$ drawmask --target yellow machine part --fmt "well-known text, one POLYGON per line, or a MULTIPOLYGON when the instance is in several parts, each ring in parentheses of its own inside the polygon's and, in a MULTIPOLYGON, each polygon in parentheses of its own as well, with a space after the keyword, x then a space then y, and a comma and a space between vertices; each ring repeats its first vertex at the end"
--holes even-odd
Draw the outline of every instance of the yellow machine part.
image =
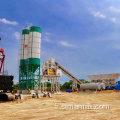
POLYGON ((43 74, 45 75, 49 75, 47 74, 51 75, 55 75, 55 74, 54 70, 50 68, 50 69, 45 70, 43 74))
POLYGON ((54 75, 55 74, 53 69, 49 69, 49 75, 54 75))

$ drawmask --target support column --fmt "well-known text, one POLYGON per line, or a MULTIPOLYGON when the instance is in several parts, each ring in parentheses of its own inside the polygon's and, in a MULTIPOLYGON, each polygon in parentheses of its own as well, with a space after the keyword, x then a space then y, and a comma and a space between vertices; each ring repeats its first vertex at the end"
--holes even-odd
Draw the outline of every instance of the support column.
POLYGON ((40 77, 40 92, 41 90, 41 83, 42 77, 40 77))
POLYGON ((52 78, 51 80, 51 93, 52 91, 52 78))
POLYGON ((43 93, 44 91, 44 80, 45 78, 43 76, 43 93))
POLYGON ((57 92, 59 92, 59 77, 57 77, 57 92))
POLYGON ((46 90, 46 76, 45 78, 45 92, 46 90))
POLYGON ((55 87, 56 85, 55 89, 56 87, 56 93, 57 91, 57 76, 55 80, 56 80, 56 82, 55 87))
POLYGON ((52 77, 53 81, 53 93, 55 89, 55 84, 54 77, 52 77))
POLYGON ((58 77, 58 86, 59 88, 58 92, 60 92, 60 77, 58 77))

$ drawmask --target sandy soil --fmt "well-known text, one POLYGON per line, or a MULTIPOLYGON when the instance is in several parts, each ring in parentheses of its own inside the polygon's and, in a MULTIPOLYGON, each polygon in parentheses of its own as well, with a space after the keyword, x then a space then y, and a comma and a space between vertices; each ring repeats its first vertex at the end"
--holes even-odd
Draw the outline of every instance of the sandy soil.
POLYGON ((120 92, 108 91, 104 92, 100 92, 96 93, 95 92, 75 93, 64 93, 64 97, 63 95, 53 95, 52 98, 48 98, 48 97, 45 98, 41 97, 40 99, 34 98, 35 99, 30 98, 26 98, 23 100, 11 101, 13 102, 0 103, 0 120, 45 120, 111 120, 120 120, 120 92), (111 107, 108 109, 100 109, 96 110, 90 109, 78 109, 66 107, 68 105, 93 105, 91 106, 100 105, 108 105, 111 107), (58 105, 60 106, 58 107, 56 107, 55 104, 58 105))

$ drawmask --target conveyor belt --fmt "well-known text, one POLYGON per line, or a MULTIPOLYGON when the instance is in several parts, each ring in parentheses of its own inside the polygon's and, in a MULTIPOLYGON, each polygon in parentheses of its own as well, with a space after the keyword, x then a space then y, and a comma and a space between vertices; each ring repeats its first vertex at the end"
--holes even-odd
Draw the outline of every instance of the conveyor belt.
POLYGON ((62 70, 62 72, 74 81, 76 81, 79 85, 83 83, 82 82, 69 72, 56 62, 55 63, 55 64, 58 68, 62 70))

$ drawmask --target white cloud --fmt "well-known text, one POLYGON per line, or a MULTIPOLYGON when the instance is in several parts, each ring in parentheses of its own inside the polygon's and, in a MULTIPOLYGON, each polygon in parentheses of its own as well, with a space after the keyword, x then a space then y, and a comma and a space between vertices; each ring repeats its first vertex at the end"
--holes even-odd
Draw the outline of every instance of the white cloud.
POLYGON ((112 6, 109 8, 111 12, 118 13, 120 13, 120 9, 118 8, 116 8, 112 6))
POLYGON ((68 43, 65 41, 60 41, 60 43, 62 46, 71 47, 75 47, 75 45, 68 43))
POLYGON ((116 18, 114 17, 110 19, 112 20, 111 21, 115 23, 116 23, 116 18))
POLYGON ((50 42, 50 41, 49 37, 45 37, 44 40, 44 41, 49 42, 50 42))
POLYGON ((19 24, 15 21, 10 21, 4 18, 2 18, 1 20, 0 18, 0 22, 7 24, 15 25, 19 24))
POLYGON ((20 41, 20 33, 19 32, 15 32, 14 35, 18 41, 19 39, 20 41))
POLYGON ((48 36, 52 34, 48 32, 45 32, 46 33, 44 34, 48 36))
POLYGON ((50 37, 51 33, 47 32, 44 33, 45 36, 43 40, 47 42, 50 42, 51 41, 49 37, 50 37))
POLYGON ((98 11, 96 12, 97 11, 93 11, 92 13, 94 17, 100 17, 98 18, 104 19, 105 17, 105 15, 98 11))

